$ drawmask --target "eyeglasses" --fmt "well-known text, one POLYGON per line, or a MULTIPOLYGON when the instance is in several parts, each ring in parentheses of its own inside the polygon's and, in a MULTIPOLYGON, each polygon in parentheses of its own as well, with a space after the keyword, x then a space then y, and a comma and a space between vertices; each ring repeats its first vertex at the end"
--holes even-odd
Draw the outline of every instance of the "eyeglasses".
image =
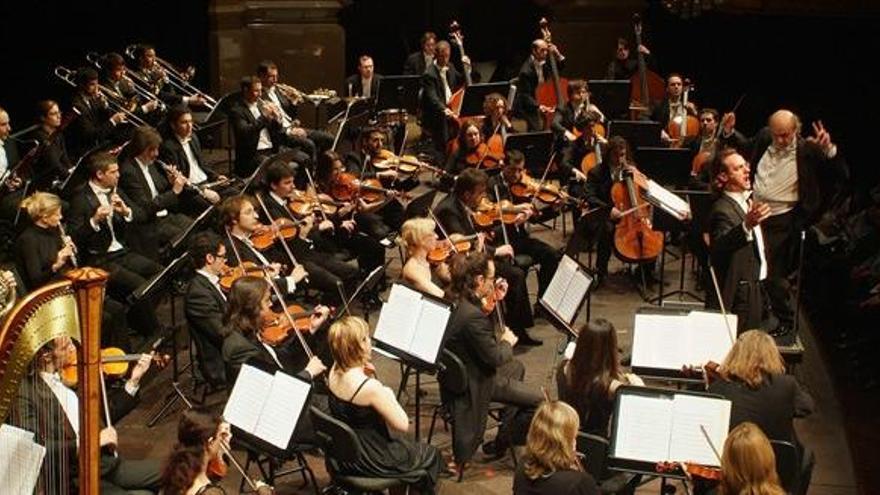
POLYGON ((227 254, 225 253, 215 253, 214 256, 219 259, 227 259, 227 254))

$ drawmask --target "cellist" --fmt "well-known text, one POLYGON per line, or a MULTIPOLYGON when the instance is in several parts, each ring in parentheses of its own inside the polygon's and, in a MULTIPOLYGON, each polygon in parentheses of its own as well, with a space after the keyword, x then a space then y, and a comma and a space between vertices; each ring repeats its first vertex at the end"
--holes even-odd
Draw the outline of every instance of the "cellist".
POLYGON ((501 140, 502 148, 507 136, 515 132, 508 115, 508 102, 506 98, 498 93, 491 93, 485 97, 483 106, 484 118, 481 127, 481 132, 483 139, 487 142, 495 136, 499 136, 501 140))
POLYGON ((664 142, 669 143, 673 141, 672 137, 666 132, 666 128, 669 122, 679 117, 684 118, 697 115, 697 107, 692 101, 688 101, 685 106, 683 101, 684 87, 683 77, 677 73, 672 73, 667 77, 666 84, 666 97, 658 105, 653 108, 651 115, 651 120, 661 123, 661 138, 664 142))
POLYGON ((575 125, 579 118, 589 113, 593 113, 598 117, 595 123, 602 124, 605 120, 605 116, 597 106, 591 102, 589 98, 590 94, 587 80, 576 79, 568 81, 568 102, 555 113, 552 125, 552 129, 557 139, 557 143, 560 148, 577 140, 578 135, 575 131, 575 125))
POLYGON ((535 96, 535 90, 541 83, 552 78, 551 70, 548 62, 548 56, 552 53, 558 61, 558 67, 561 71, 565 58, 554 43, 548 43, 542 39, 537 39, 532 42, 530 55, 521 67, 518 77, 518 87, 515 102, 515 110, 517 115, 527 121, 528 131, 538 131, 543 129, 543 120, 542 113, 546 110, 541 108, 535 96))

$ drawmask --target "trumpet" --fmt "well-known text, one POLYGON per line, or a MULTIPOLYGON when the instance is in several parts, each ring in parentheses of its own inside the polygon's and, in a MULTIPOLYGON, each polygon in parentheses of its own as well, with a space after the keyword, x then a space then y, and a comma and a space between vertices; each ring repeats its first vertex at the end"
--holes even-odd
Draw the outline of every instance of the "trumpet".
POLYGON ((275 87, 290 100, 294 104, 298 104, 305 100, 306 94, 292 86, 286 84, 280 83, 276 83, 275 87))

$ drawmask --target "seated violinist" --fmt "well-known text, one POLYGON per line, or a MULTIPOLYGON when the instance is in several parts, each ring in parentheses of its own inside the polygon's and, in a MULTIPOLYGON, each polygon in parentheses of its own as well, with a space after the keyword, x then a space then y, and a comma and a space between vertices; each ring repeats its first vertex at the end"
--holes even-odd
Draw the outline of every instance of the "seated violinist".
MULTIPOLYGON (((539 185, 539 181, 529 176, 525 169, 525 156, 518 150, 509 150, 505 157, 505 162, 502 168, 502 173, 491 178, 488 184, 488 195, 495 199, 495 191, 498 191, 502 204, 506 201, 514 202, 518 199, 524 199, 529 202, 512 205, 513 211, 517 213, 514 222, 506 227, 507 235, 515 253, 527 256, 532 263, 526 265, 517 264, 526 271, 530 265, 537 264, 541 267, 538 272, 538 289, 537 298, 541 297, 555 274, 559 261, 559 256, 556 249, 541 240, 531 237, 526 225, 529 219, 537 214, 533 199, 539 185), (516 198, 512 195, 511 188, 518 184, 524 185, 532 191, 533 196, 529 198, 516 198)), ((503 224, 495 233, 496 239, 505 237, 498 230, 505 228, 503 224)), ((490 207, 491 202, 484 196, 483 206, 490 207)), ((543 307, 535 304, 536 311, 543 307)))
POLYGON ((491 149, 484 141, 479 123, 474 120, 468 120, 460 128, 454 152, 447 159, 445 170, 447 173, 441 181, 441 186, 445 188, 451 188, 454 177, 467 168, 483 169, 493 171, 497 169, 503 159, 503 147, 491 149))
MULTIPOLYGON (((373 164, 386 161, 384 145, 386 140, 384 129, 373 127, 364 129, 361 134, 359 151, 353 151, 345 156, 345 172, 352 175, 354 179, 361 181, 374 178, 379 180, 382 187, 395 191, 406 188, 407 184, 397 170, 378 168, 373 164)), ((393 194, 385 196, 360 207, 367 212, 374 212, 381 217, 381 225, 370 222, 363 226, 367 233, 379 239, 386 237, 391 231, 398 231, 403 221, 404 209, 402 205, 393 194)))
POLYGON ((419 290, 438 297, 444 297, 444 290, 441 285, 446 286, 449 281, 448 265, 445 259, 440 260, 434 268, 429 260, 429 254, 435 254, 438 250, 450 255, 454 253, 452 249, 443 249, 438 240, 436 232, 436 224, 431 218, 413 218, 408 220, 403 224, 398 241, 406 249, 408 258, 402 269, 401 276, 403 280, 419 290))
POLYGON ((722 495, 733 494, 741 494, 782 495, 786 493, 781 485, 777 471, 776 455, 767 437, 755 423, 745 422, 740 424, 729 432, 724 443, 721 459, 721 478, 717 493, 722 495))
POLYGON ((282 294, 293 294, 298 284, 308 277, 308 273, 301 264, 294 265, 287 276, 283 275, 286 271, 284 264, 280 261, 284 255, 279 253, 272 245, 265 254, 257 249, 250 237, 257 234, 265 234, 275 227, 262 225, 259 221, 254 205, 255 200, 243 195, 228 198, 221 204, 220 211, 221 222, 228 234, 224 242, 227 253, 227 260, 230 266, 236 266, 244 262, 250 262, 266 268, 275 280, 282 294))
POLYGON ((595 122, 600 124, 605 121, 605 116, 597 106, 589 101, 590 94, 587 81, 581 79, 569 80, 567 90, 568 100, 564 107, 555 112, 552 125, 552 129, 560 143, 565 144, 576 141, 578 136, 575 130, 580 134, 581 129, 576 129, 576 124, 581 117, 591 113, 595 114, 597 118, 595 122))

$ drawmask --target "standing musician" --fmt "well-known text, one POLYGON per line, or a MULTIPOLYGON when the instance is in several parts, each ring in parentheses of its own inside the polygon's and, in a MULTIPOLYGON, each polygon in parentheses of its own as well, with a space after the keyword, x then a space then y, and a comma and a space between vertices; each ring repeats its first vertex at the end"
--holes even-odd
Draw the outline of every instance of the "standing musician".
MULTIPOLYGON (((448 263, 444 260, 438 264, 436 268, 432 268, 427 256, 440 246, 436 232, 437 227, 435 221, 429 218, 413 218, 408 220, 403 224, 398 241, 406 250, 408 257, 401 270, 401 278, 419 290, 437 297, 444 297, 445 293, 441 285, 446 286, 449 282, 449 272, 448 263)), ((451 255, 454 251, 448 250, 451 255)))
POLYGON ((201 94, 189 95, 179 95, 168 81, 168 74, 158 61, 155 48, 147 44, 140 44, 135 48, 133 55, 138 67, 135 73, 152 88, 153 92, 158 95, 161 100, 169 106, 183 104, 193 107, 201 107, 206 106, 207 102, 201 94))
MULTIPOLYGON (((543 295, 558 267, 559 257, 557 250, 541 240, 531 237, 526 225, 530 218, 538 214, 534 202, 516 204, 517 216, 515 222, 507 227, 511 245, 515 253, 527 255, 531 259, 532 265, 536 264, 540 266, 538 273, 538 300, 543 295)), ((517 184, 524 184, 537 189, 539 181, 529 176, 525 169, 525 158, 522 152, 518 150, 509 150, 506 154, 502 173, 489 179, 488 186, 488 191, 494 191, 497 186, 501 201, 507 200, 513 202, 514 198, 510 188, 517 184)), ((544 307, 536 304, 535 308, 536 312, 544 307)), ((498 239, 501 234, 496 229, 495 238, 498 239)), ((528 271, 528 266, 519 266, 523 269, 528 271)))
POLYGON ((768 278, 765 284, 774 314, 781 322, 773 334, 780 338, 791 339, 795 316, 790 304, 787 277, 792 271, 798 231, 817 219, 829 200, 835 187, 848 175, 847 166, 821 121, 813 124, 813 135, 805 139, 801 137, 801 122, 797 115, 788 110, 781 109, 771 114, 767 126, 750 140, 735 131, 735 115, 724 121, 723 140, 737 148, 754 166, 751 177, 756 198, 770 206, 770 216, 762 225, 768 254, 768 278))
POLYGON ((214 188, 205 188, 201 187, 207 183, 224 182, 226 178, 205 165, 200 143, 198 136, 193 131, 193 116, 189 107, 182 105, 177 105, 170 108, 167 119, 171 132, 162 142, 159 151, 160 158, 165 162, 174 165, 190 184, 200 187, 202 199, 212 204, 218 204, 221 198, 220 192, 227 196, 234 191, 221 189, 218 193, 214 188))
POLYGON ((239 262, 235 255, 241 256, 241 261, 254 263, 259 266, 266 267, 275 280, 282 294, 293 294, 298 284, 308 277, 308 273, 301 263, 291 267, 289 274, 285 276, 285 265, 278 260, 285 259, 275 251, 271 250, 265 254, 261 253, 254 245, 250 239, 251 235, 274 227, 263 225, 259 222, 253 199, 243 195, 229 197, 220 205, 220 216, 223 227, 229 231, 235 244, 234 248, 230 243, 230 239, 224 239, 227 255, 227 259, 231 266, 237 266, 239 262))
POLYGON ((317 154, 322 152, 332 147, 334 138, 331 134, 323 131, 301 127, 297 118, 298 106, 302 99, 302 96, 286 90, 279 83, 279 73, 277 65, 271 61, 267 60, 260 63, 257 68, 257 74, 262 83, 262 98, 277 107, 282 121, 282 127, 285 134, 287 143, 294 149, 300 149, 310 157, 313 164, 317 158, 317 154))
POLYGON ((604 115, 594 103, 588 101, 590 94, 587 81, 581 79, 569 80, 567 91, 568 95, 568 102, 560 109, 555 112, 551 130, 557 135, 557 142, 564 146, 577 140, 577 136, 574 132, 577 121, 583 116, 593 112, 597 117, 596 123, 602 123, 606 120, 604 115))
MULTIPOLYGON (((450 62, 451 46, 445 39, 436 43, 434 63, 427 67, 421 78, 421 97, 420 104, 423 128, 431 135, 435 148, 442 156, 445 152, 445 148, 450 138, 447 121, 456 117, 455 112, 447 106, 454 92, 464 84, 464 78, 450 62)), ((466 66, 470 64, 470 60, 466 56, 462 59, 466 66)))
POLYGON ((542 113, 553 109, 540 108, 535 95, 536 90, 540 84, 552 78, 551 69, 547 58, 552 51, 557 60, 557 65, 560 71, 563 67, 565 58, 560 52, 555 44, 549 43, 542 39, 535 39, 531 45, 531 54, 522 65, 518 77, 518 86, 514 106, 517 115, 526 120, 529 131, 538 131, 543 129, 543 120, 542 113))
POLYGON ((103 56, 101 61, 102 81, 103 85, 114 92, 118 97, 118 102, 143 119, 153 125, 157 125, 163 116, 165 105, 156 97, 145 102, 141 101, 141 97, 134 86, 134 82, 125 75, 126 67, 124 58, 119 53, 111 52, 103 56))
POLYGON ((734 150, 729 148, 718 152, 713 164, 713 184, 722 191, 711 210, 709 225, 711 257, 718 275, 724 307, 738 316, 738 331, 765 327, 764 300, 762 282, 766 279, 768 271, 766 248, 761 224, 770 216, 770 207, 766 204, 752 199, 749 163, 734 150))
MULTIPOLYGON (((637 55, 631 51, 630 43, 628 39, 621 37, 617 39, 617 46, 614 59, 609 64, 606 75, 606 79, 613 80, 630 80, 638 71, 638 62, 637 55)), ((638 46, 638 51, 645 55, 646 65, 653 66, 653 60, 649 49, 643 44, 638 46)))
POLYGON ((107 99, 99 90, 98 74, 93 68, 81 68, 75 74, 76 92, 72 99, 72 105, 80 114, 72 124, 68 144, 75 157, 80 157, 94 147, 111 142, 123 142, 130 129, 121 125, 125 122, 126 116, 123 112, 114 112, 108 105, 107 99))
MULTIPOLYGON (((505 298, 507 286, 505 282, 496 279, 495 263, 487 253, 476 252, 468 255, 458 254, 453 257, 451 267, 452 280, 449 292, 450 298, 457 303, 449 322, 445 347, 462 361, 467 371, 467 392, 459 395, 443 392, 451 401, 454 420, 453 452, 460 469, 469 461, 483 440, 489 403, 493 401, 507 404, 496 439, 483 445, 483 453, 496 458, 504 455, 508 447, 522 442, 532 411, 541 401, 540 393, 523 384, 525 369, 523 363, 513 357, 513 348, 517 342, 517 336, 507 326, 496 329, 484 304, 490 299, 497 302, 492 314, 499 310, 498 303, 505 298)), ((440 380, 441 391, 446 387, 442 374, 440 380)))
POLYGON ((673 141, 666 130, 668 123, 677 118, 684 118, 689 115, 692 116, 697 116, 697 108, 693 101, 688 101, 686 108, 683 102, 684 84, 681 74, 673 73, 667 77, 666 92, 666 97, 652 109, 651 120, 661 123, 661 138, 664 142, 669 143, 673 141))
MULTIPOLYGON (((322 292, 322 299, 326 304, 337 305, 343 304, 336 286, 343 285, 348 295, 356 288, 359 273, 358 269, 336 258, 330 253, 316 250, 313 232, 318 235, 314 214, 308 214, 299 225, 297 235, 287 242, 293 254, 308 272, 310 285, 322 292)), ((288 203, 295 191, 293 170, 286 163, 274 162, 265 168, 267 188, 263 201, 273 220, 283 219, 295 221, 288 207, 288 203)), ((270 219, 264 218, 266 224, 270 223, 270 219)))
POLYGON ((195 267, 195 272, 187 288, 184 298, 184 312, 190 332, 196 345, 199 369, 210 385, 226 385, 226 380, 222 349, 224 336, 222 319, 227 310, 227 298, 220 285, 220 278, 227 270, 226 260, 232 254, 227 251, 222 239, 215 232, 206 231, 195 234, 190 244, 189 253, 195 267))
MULTIPOLYGON (((40 493, 75 493, 78 475, 78 449, 81 408, 79 395, 61 380, 71 363, 71 356, 75 356, 76 350, 70 337, 64 336, 53 339, 36 354, 29 373, 24 378, 10 414, 11 423, 32 432, 46 448, 46 455, 38 483, 40 493)), ((131 493, 153 493, 159 489, 160 465, 157 460, 131 460, 111 453, 118 449, 117 430, 111 425, 105 425, 100 432, 101 457, 100 462, 100 492, 104 494, 123 495, 131 493)), ((108 387, 106 408, 113 423, 133 410, 137 404, 141 378, 151 366, 152 356, 145 353, 133 368, 123 387, 108 387)))
POLYGON ((371 56, 365 54, 360 56, 358 60, 357 73, 348 77, 345 81, 346 89, 348 97, 362 97, 370 99, 374 101, 378 96, 378 88, 382 76, 374 72, 374 63, 371 56))
MULTIPOLYGON (((130 200, 123 191, 117 191, 120 173, 116 157, 104 152, 91 155, 88 163, 89 181, 72 194, 69 216, 70 234, 78 248, 81 264, 92 264, 109 272, 108 292, 120 301, 126 300, 152 277, 162 271, 162 266, 150 259, 128 249, 127 233, 129 224, 144 217, 145 213, 130 200)), ((155 312, 153 301, 145 298, 132 304, 128 312, 128 323, 143 336, 151 336, 161 328, 155 312)))
POLYGON ((157 160, 162 139, 156 130, 150 127, 137 127, 132 135, 132 139, 123 153, 129 157, 120 164, 119 187, 144 214, 141 218, 133 220, 137 227, 130 238, 132 249, 154 260, 160 260, 160 251, 165 249, 171 241, 187 229, 193 220, 180 212, 182 204, 189 192, 183 191, 188 179, 175 169, 162 170, 157 160))
POLYGON ((430 31, 426 31, 421 37, 420 42, 420 50, 409 55, 404 62, 403 74, 408 75, 422 75, 434 62, 435 52, 435 48, 437 40, 436 34, 430 31))
POLYGON ((61 181, 66 179, 73 167, 72 163, 68 154, 62 130, 62 115, 58 103, 53 100, 42 100, 37 103, 37 123, 39 127, 33 132, 32 137, 45 147, 37 158, 32 171, 32 175, 34 183, 34 188, 40 191, 49 191, 55 189, 61 181))
MULTIPOLYGON (((372 165, 385 159, 381 157, 386 140, 386 134, 382 128, 374 127, 369 127, 362 130, 359 150, 352 151, 345 156, 345 163, 347 172, 356 176, 359 180, 371 178, 378 178, 386 188, 392 189, 405 188, 413 184, 414 180, 405 179, 394 169, 381 170, 372 165)), ((391 231, 398 231, 403 222, 404 210, 403 205, 394 197, 387 195, 385 199, 380 199, 373 205, 362 205, 361 208, 367 212, 374 212, 381 217, 381 224, 376 224, 363 218, 359 218, 358 223, 362 224, 367 233, 380 239, 386 237, 391 231)))
MULTIPOLYGON (((488 179, 484 171, 470 168, 460 174, 455 184, 453 192, 445 197, 434 209, 435 216, 453 242, 465 237, 478 234, 472 216, 482 203, 486 195, 488 179)), ((499 274, 509 283, 509 293, 505 305, 507 322, 524 346, 539 346, 542 342, 529 336, 526 330, 534 325, 532 310, 526 285, 525 271, 513 264, 514 250, 510 244, 504 244, 496 238, 496 246, 485 246, 498 263, 493 263, 499 274)), ((477 241, 478 251, 483 249, 483 241, 477 241)))

